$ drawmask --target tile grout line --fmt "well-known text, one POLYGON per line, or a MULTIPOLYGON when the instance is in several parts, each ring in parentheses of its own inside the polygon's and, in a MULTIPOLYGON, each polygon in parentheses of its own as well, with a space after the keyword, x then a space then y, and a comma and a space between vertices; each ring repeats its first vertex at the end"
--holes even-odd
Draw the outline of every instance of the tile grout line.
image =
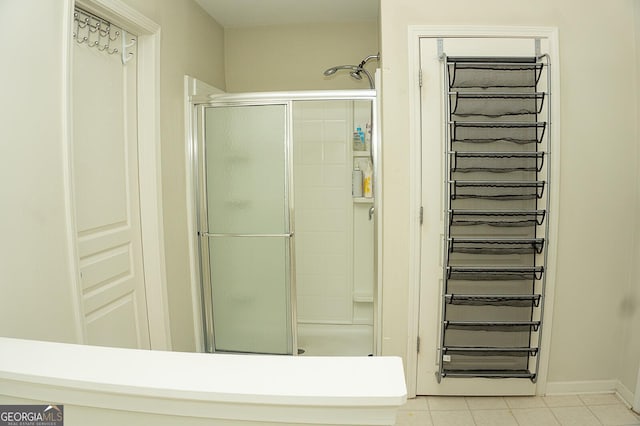
POLYGON ((576 408, 585 407, 591 413, 598 423, 601 426, 603 425, 599 418, 591 411, 589 407, 582 398, 578 395, 576 395, 581 405, 575 407, 571 406, 565 406, 552 407, 541 397, 542 400, 545 405, 551 412, 554 418, 558 424, 562 426, 562 421, 558 417, 552 408, 576 408))
POLYGON ((607 401, 600 403, 589 404, 582 398, 580 394, 575 394, 580 405, 571 403, 556 405, 552 405, 541 396, 534 396, 534 398, 539 398, 542 402, 542 406, 538 407, 511 407, 504 397, 501 397, 506 404, 506 408, 497 407, 477 408, 473 409, 466 397, 462 397, 464 402, 464 408, 452 408, 440 410, 432 410, 431 405, 429 402, 429 397, 424 396, 426 408, 424 410, 420 409, 412 409, 406 411, 427 411, 429 420, 432 425, 434 424, 433 411, 468 412, 470 415, 472 425, 478 426, 474 413, 481 412, 487 410, 505 410, 513 419, 518 426, 523 426, 513 412, 514 409, 538 409, 543 408, 551 411, 552 417, 556 423, 562 426, 562 421, 554 411, 554 409, 575 409, 586 408, 588 413, 594 418, 599 426, 604 426, 605 424, 596 414, 593 408, 597 407, 612 406, 610 407, 622 406, 633 414, 634 423, 628 423, 628 425, 640 425, 640 416, 632 410, 622 401, 618 397, 615 402, 607 401))

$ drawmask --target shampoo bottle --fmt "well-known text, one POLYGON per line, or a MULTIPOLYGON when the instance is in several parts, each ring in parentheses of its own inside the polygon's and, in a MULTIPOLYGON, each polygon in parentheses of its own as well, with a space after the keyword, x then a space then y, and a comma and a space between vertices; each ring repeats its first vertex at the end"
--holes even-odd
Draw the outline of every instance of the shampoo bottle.
POLYGON ((373 184, 372 180, 373 178, 373 174, 372 165, 370 159, 366 163, 363 173, 363 194, 365 198, 373 198, 373 184))

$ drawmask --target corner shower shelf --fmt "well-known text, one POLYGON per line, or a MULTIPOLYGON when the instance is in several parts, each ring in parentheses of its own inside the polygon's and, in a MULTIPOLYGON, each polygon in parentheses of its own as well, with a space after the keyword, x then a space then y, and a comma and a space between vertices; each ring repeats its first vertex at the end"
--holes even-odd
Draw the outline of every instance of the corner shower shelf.
POLYGON ((359 204, 373 204, 374 202, 374 198, 372 197, 353 197, 353 202, 359 204))
POLYGON ((374 300, 373 295, 367 294, 361 294, 355 293, 353 296, 353 301, 359 303, 373 303, 374 300))
POLYGON ((445 86, 446 140, 444 181, 446 193, 442 299, 438 381, 446 377, 487 378, 526 378, 535 382, 538 368, 545 283, 546 244, 548 237, 548 221, 549 195, 546 187, 549 176, 549 114, 550 98, 548 64, 537 58, 451 58, 444 55, 445 86))
POLYGON ((370 157, 371 155, 372 154, 368 151, 354 151, 356 150, 352 151, 353 157, 370 157))

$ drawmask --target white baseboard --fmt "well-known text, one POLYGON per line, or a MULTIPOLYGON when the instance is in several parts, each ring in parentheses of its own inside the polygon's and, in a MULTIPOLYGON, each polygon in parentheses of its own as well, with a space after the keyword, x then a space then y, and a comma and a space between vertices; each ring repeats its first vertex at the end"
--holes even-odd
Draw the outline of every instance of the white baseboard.
POLYGON ((595 381, 581 381, 559 382, 547 382, 546 389, 546 395, 578 394, 593 393, 615 393, 619 382, 616 380, 597 380, 595 381))
POLYGON ((627 406, 630 408, 633 406, 634 397, 634 393, 625 386, 622 382, 618 382, 616 389, 616 392, 627 406))
POLYGON ((624 384, 617 380, 600 380, 596 381, 583 381, 561 382, 547 382, 546 389, 546 395, 582 394, 595 393, 614 393, 618 394, 625 404, 631 407, 634 400, 634 394, 624 384))

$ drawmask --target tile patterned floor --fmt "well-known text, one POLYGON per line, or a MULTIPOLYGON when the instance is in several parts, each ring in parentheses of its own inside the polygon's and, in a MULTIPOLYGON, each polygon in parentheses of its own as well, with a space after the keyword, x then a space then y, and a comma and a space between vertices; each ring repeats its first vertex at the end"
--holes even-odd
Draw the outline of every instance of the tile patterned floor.
POLYGON ((640 426, 640 416, 634 413, 615 394, 584 394, 541 397, 419 397, 407 401, 398 413, 396 426, 640 426))

